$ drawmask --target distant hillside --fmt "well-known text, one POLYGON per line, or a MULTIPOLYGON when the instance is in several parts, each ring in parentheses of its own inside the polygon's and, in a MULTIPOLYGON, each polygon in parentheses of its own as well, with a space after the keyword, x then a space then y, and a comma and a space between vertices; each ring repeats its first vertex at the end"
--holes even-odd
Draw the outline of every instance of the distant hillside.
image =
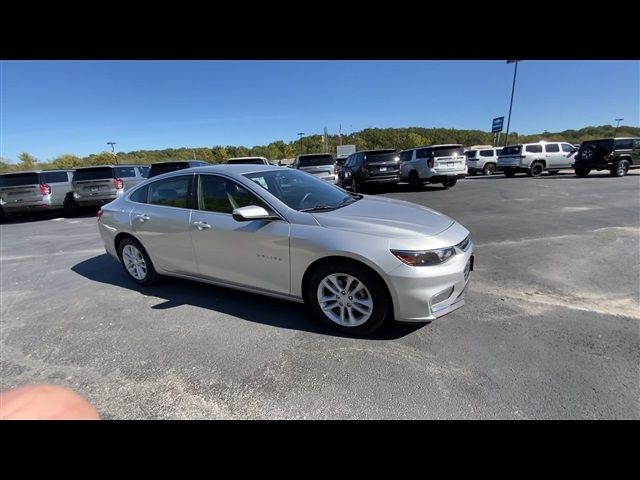
MULTIPOLYGON (((299 153, 322 152, 323 136, 318 134, 287 143, 279 139, 265 146, 255 146, 251 147, 239 146, 187 147, 159 150, 142 150, 127 152, 118 152, 118 163, 149 163, 173 159, 193 159, 204 160, 210 163, 219 163, 230 157, 256 155, 276 160, 293 157, 299 153)), ((446 143, 460 143, 464 145, 492 144, 493 134, 478 130, 465 130, 434 128, 409 127, 407 128, 370 128, 342 136, 342 144, 355 144, 358 150, 381 148, 392 148, 403 149, 423 145, 446 143)), ((20 154, 20 163, 14 165, 3 159, 0 163, 0 170, 4 172, 34 168, 68 168, 109 163, 113 163, 113 155, 107 151, 81 158, 72 154, 66 154, 50 161, 40 162, 27 153, 20 154)), ((610 125, 584 127, 579 130, 567 130, 560 132, 546 132, 530 135, 520 135, 516 132, 509 132, 509 143, 521 143, 542 140, 558 140, 576 144, 590 139, 613 136, 615 128, 610 125)), ((616 136, 640 136, 640 127, 620 126, 616 136)), ((339 135, 329 135, 329 153, 336 154, 336 146, 340 144, 339 135)))

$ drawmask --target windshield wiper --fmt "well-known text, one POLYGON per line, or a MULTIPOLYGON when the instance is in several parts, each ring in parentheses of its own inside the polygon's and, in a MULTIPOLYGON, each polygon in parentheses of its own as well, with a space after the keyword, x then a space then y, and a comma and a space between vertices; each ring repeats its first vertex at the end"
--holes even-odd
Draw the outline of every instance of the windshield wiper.
POLYGON ((298 211, 303 212, 317 211, 326 210, 330 210, 335 209, 338 207, 336 205, 332 205, 320 204, 313 207, 301 209, 298 211))

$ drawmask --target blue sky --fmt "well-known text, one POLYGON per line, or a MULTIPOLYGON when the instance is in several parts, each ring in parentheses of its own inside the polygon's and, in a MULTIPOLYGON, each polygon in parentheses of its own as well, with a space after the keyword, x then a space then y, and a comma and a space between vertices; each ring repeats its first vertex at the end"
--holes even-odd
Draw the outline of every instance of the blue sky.
MULTIPOLYGON (((223 145, 261 145, 280 139, 286 142, 297 139, 297 133, 320 134, 326 125, 330 133, 337 133, 340 123, 344 134, 369 127, 401 127, 414 126, 490 130, 492 117, 508 115, 514 65, 499 61, 1 61, 0 66, 0 156, 15 162, 22 150, 46 161, 66 152, 82 156, 110 149, 106 142, 115 140, 118 151, 223 145)), ((640 125, 640 61, 524 61, 519 63, 510 131, 526 134, 615 123, 614 118, 624 118, 623 125, 640 125)))

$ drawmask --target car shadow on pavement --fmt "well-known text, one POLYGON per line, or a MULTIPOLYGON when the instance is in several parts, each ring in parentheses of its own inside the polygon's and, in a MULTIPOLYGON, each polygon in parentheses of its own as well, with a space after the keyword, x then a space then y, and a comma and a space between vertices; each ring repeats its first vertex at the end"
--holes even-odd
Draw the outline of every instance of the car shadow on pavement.
MULTIPOLYGON (((549 179, 563 179, 584 180, 595 179, 604 177, 609 178, 613 178, 608 171, 595 172, 595 171, 584 177, 578 177, 572 172, 562 172, 552 175, 545 173, 538 177, 532 177, 525 173, 519 173, 512 177, 507 177, 499 172, 490 176, 481 175, 464 177, 463 181, 476 180, 482 179, 483 180, 503 180, 526 179, 546 180, 549 179)), ((626 175, 629 176, 635 176, 631 172, 626 175)))
MULTIPOLYGON (((155 310, 164 310, 187 304, 240 318, 244 320, 276 327, 309 332, 332 336, 349 337, 326 327, 314 319, 305 305, 265 296, 178 278, 164 277, 156 284, 146 287, 139 285, 129 278, 119 264, 106 253, 83 261, 73 266, 72 271, 90 280, 132 290, 142 294, 157 297, 166 301, 150 307, 155 310)), ((386 322, 377 331, 363 338, 374 340, 394 340, 412 333, 428 324, 403 324, 392 322, 386 322)))

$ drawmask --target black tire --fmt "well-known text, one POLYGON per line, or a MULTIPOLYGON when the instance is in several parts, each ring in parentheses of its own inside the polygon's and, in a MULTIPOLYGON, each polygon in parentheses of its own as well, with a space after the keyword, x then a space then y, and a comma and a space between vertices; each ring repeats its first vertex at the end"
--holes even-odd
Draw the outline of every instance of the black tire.
POLYGON ((496 165, 492 163, 486 163, 483 169, 483 174, 489 176, 493 175, 495 173, 496 169, 496 165))
POLYGON ((627 173, 629 169, 630 165, 629 160, 623 159, 618 161, 610 171, 610 175, 614 177, 624 177, 627 173))
POLYGON ((5 209, 0 208, 0 222, 5 222, 9 220, 10 218, 10 216, 3 210, 5 209))
POLYGON ((506 168, 502 171, 505 176, 510 178, 515 176, 516 172, 517 173, 515 169, 506 168))
POLYGON ((454 179, 449 179, 442 182, 443 187, 446 189, 446 188, 450 188, 456 185, 457 181, 457 178, 452 178, 454 179))
POLYGON ((139 241, 131 237, 127 237, 122 240, 118 246, 118 252, 121 263, 125 271, 132 280, 141 285, 150 285, 156 282, 160 278, 156 271, 148 254, 139 241), (137 278, 130 272, 125 264, 125 260, 123 257, 123 250, 129 245, 133 247, 143 256, 146 272, 143 278, 137 278))
POLYGON ((576 176, 580 177, 584 177, 588 176, 591 170, 590 168, 583 167, 579 167, 574 170, 576 176))
POLYGON ((423 184, 419 177, 417 171, 413 170, 409 173, 408 181, 411 189, 417 189, 415 190, 422 188, 423 184))
POLYGON ((76 201, 73 197, 72 194, 68 194, 64 204, 64 212, 66 216, 72 216, 77 215, 80 211, 80 207, 76 201))
POLYGON ((559 174, 559 170, 557 169, 555 170, 548 170, 548 173, 551 175, 555 175, 559 174))
POLYGON ((529 171, 529 175, 533 177, 539 177, 544 171, 544 165, 540 162, 534 162, 530 167, 529 171))
MULTIPOLYGON (((362 335, 372 332, 383 323, 389 312, 389 305, 386 293, 386 285, 376 274, 366 267, 354 261, 343 261, 320 264, 312 273, 308 280, 305 295, 305 301, 317 319, 334 330, 353 335, 362 335), (338 275, 338 281, 346 281, 346 275, 354 277, 365 286, 368 293, 360 292, 364 299, 371 299, 373 305, 368 319, 361 324, 354 326, 347 326, 334 321, 323 311, 318 298, 318 293, 321 283, 330 275, 338 275)), ((345 317, 348 315, 346 306, 340 309, 339 303, 332 311, 337 317, 343 309, 345 317)), ((336 299, 336 301, 342 300, 347 303, 351 297, 347 296, 349 292, 343 290, 337 292, 339 297, 344 292, 345 298, 336 299)), ((359 315, 355 309, 351 309, 355 314, 359 315)), ((324 292, 333 294, 325 288, 324 292)), ((346 286, 342 283, 341 287, 346 286)))
POLYGON ((478 173, 475 170, 474 171, 470 171, 468 172, 468 176, 474 176, 478 173))

